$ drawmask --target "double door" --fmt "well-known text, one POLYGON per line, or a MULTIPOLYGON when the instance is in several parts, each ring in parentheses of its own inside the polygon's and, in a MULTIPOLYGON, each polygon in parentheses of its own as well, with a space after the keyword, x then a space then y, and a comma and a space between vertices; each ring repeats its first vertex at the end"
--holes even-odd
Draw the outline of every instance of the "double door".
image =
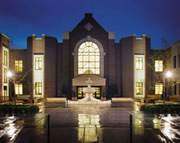
MULTIPOLYGON (((93 95, 95 98, 100 98, 101 96, 101 87, 92 87, 95 88, 95 93, 94 91, 93 95)), ((84 97, 85 97, 85 93, 83 92, 83 88, 85 87, 77 87, 78 89, 77 88, 78 94, 77 92, 78 95, 76 96, 80 99, 84 97)))

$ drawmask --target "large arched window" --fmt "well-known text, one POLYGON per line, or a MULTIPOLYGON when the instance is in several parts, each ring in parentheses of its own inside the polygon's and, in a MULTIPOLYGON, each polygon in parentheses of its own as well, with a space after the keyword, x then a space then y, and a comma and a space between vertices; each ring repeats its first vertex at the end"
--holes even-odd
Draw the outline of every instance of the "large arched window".
POLYGON ((79 48, 78 51, 78 72, 79 76, 81 74, 98 74, 99 76, 100 72, 100 51, 98 47, 95 43, 90 41, 85 41, 87 42, 82 43, 79 48))

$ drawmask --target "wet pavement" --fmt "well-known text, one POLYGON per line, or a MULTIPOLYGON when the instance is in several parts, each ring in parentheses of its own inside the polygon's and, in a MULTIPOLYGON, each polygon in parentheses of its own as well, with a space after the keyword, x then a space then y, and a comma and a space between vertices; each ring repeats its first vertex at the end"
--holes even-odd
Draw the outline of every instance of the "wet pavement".
POLYGON ((33 115, 27 115, 16 117, 12 116, 6 117, 0 117, 0 143, 2 140, 7 140, 8 142, 23 143, 45 143, 48 141, 47 126, 47 114, 50 114, 51 123, 50 134, 50 139, 51 143, 77 143, 75 142, 82 143, 86 142, 101 143, 130 143, 130 130, 129 115, 132 114, 133 116, 133 142, 136 143, 166 143, 173 142, 177 143, 180 142, 180 116, 176 115, 159 115, 145 114, 139 111, 139 106, 137 102, 124 102, 113 102, 112 107, 96 105, 76 105, 71 107, 65 108, 65 104, 60 102, 54 103, 52 102, 41 105, 41 112, 37 114, 33 115))

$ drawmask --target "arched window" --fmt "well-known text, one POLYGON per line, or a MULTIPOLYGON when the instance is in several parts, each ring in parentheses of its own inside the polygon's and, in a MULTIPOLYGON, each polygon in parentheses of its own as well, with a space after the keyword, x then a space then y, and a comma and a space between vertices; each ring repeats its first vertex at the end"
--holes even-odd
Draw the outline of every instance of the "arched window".
POLYGON ((85 41, 87 42, 82 43, 79 48, 78 51, 78 74, 95 74, 99 75, 100 73, 100 51, 98 47, 95 43, 90 41, 85 41))

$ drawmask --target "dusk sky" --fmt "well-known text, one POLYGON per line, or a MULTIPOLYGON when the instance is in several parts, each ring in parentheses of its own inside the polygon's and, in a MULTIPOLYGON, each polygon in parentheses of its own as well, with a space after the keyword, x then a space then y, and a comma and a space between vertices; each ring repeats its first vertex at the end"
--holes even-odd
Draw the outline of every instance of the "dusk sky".
POLYGON ((93 13, 94 18, 103 26, 106 31, 111 31, 115 32, 116 41, 118 41, 123 37, 130 35, 135 34, 139 37, 143 34, 145 34, 151 37, 151 48, 162 48, 166 45, 162 44, 162 39, 166 40, 170 44, 174 43, 175 41, 180 40, 180 0, 112 0, 28 0, 4 0, 1 1, 0 16, 0 31, 9 37, 13 42, 10 46, 13 48, 26 48, 26 38, 32 34, 37 34, 38 37, 41 37, 41 34, 45 34, 56 37, 60 43, 62 40, 62 33, 65 31, 71 31, 83 18, 85 13, 93 13))

